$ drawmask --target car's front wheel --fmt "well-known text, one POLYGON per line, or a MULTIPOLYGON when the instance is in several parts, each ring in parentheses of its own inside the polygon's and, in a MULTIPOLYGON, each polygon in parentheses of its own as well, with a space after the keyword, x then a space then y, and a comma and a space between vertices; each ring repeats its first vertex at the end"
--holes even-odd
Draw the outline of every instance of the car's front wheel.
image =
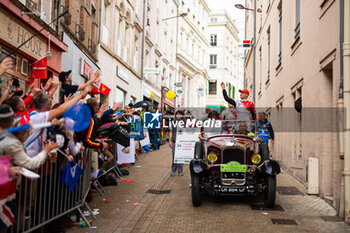
POLYGON ((192 186, 191 184, 192 192, 192 202, 193 206, 199 206, 201 205, 200 190, 200 176, 197 174, 192 174, 191 177, 192 186))
POLYGON ((273 208, 275 204, 276 194, 276 176, 272 175, 267 175, 266 180, 267 187, 266 188, 264 195, 264 206, 267 208, 273 208))

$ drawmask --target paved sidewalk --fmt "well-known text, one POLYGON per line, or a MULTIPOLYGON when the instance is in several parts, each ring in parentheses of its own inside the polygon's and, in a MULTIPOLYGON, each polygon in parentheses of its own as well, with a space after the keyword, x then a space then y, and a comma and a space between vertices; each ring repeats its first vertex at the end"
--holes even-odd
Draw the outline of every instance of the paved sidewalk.
POLYGON ((277 206, 276 210, 260 210, 258 205, 262 203, 261 197, 255 198, 243 197, 206 197, 201 206, 196 208, 192 206, 191 199, 190 178, 188 166, 184 166, 184 176, 170 177, 171 151, 168 145, 163 145, 160 150, 146 154, 141 154, 141 158, 130 170, 130 175, 124 178, 135 181, 131 183, 119 182, 118 186, 106 187, 105 199, 112 201, 107 204, 96 192, 90 207, 100 209, 101 214, 97 215, 97 220, 93 222, 97 229, 93 229, 77 227, 71 228, 66 232, 162 232, 283 232, 350 232, 350 226, 334 217, 336 211, 323 200, 315 196, 304 195, 305 188, 288 174, 284 173, 278 175, 278 185, 277 206), (170 194, 155 194, 147 193, 148 189, 165 190, 171 190, 170 194), (297 225, 287 225, 273 224, 272 219, 292 220, 296 222, 283 222, 297 225), (142 203, 135 206, 131 203, 142 203), (284 195, 293 193, 298 195, 284 195))

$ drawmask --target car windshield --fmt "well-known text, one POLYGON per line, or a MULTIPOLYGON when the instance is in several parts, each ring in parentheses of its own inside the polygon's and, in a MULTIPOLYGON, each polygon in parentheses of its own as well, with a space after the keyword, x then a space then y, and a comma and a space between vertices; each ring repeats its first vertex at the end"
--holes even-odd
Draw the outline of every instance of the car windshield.
MULTIPOLYGON (((256 135, 256 131, 257 129, 255 121, 251 121, 229 120, 215 120, 215 124, 211 123, 212 124, 207 124, 203 123, 202 131, 206 137, 210 137, 215 135, 228 134, 235 134, 248 136, 253 137, 256 135)), ((213 121, 213 118, 209 120, 213 121)))
POLYGON ((256 123, 255 121, 249 120, 224 120, 206 119, 203 123, 203 127, 202 125, 201 130, 207 138, 215 135, 230 134, 242 135, 254 137, 257 134, 256 129, 257 131, 256 123), (215 121, 215 123, 211 122, 206 124, 205 123, 206 120, 215 121))

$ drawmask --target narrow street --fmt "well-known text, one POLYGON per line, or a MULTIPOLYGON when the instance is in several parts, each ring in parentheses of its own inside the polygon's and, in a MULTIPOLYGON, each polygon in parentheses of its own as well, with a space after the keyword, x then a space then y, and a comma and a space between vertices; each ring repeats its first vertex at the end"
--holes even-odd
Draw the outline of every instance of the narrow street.
POLYGON ((278 176, 277 206, 272 210, 261 209, 262 197, 255 198, 229 197, 208 197, 204 199, 201 206, 197 208, 193 207, 191 201, 190 176, 188 166, 184 166, 184 176, 170 176, 171 151, 166 144, 158 151, 142 154, 134 166, 129 169, 130 175, 124 178, 135 182, 129 184, 119 180, 118 186, 105 187, 104 199, 95 191, 93 202, 89 203, 91 208, 98 208, 100 213, 92 224, 98 228, 92 229, 77 226, 69 229, 67 232, 160 232, 297 232, 350 232, 350 227, 335 216, 336 211, 321 198, 304 194, 305 188, 289 175, 283 172, 278 176), (170 190, 170 193, 156 194, 149 193, 149 189, 158 190, 170 190), (105 199, 111 202, 106 204, 105 199), (133 203, 141 203, 134 206, 133 203))

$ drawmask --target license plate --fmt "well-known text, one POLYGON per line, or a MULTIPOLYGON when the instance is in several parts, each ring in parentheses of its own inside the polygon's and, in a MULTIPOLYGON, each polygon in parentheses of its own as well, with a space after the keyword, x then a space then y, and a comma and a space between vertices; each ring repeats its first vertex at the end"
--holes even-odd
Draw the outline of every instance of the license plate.
POLYGON ((227 193, 243 193, 247 190, 245 188, 235 187, 228 186, 224 186, 220 188, 220 192, 227 193))

